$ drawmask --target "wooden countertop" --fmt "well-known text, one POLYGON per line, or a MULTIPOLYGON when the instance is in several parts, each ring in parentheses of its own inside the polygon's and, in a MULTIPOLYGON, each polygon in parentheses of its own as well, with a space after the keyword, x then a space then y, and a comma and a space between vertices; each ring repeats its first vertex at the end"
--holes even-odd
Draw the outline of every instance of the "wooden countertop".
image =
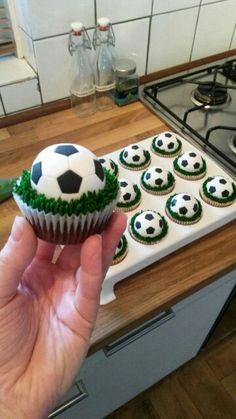
MULTIPOLYGON (((170 306, 181 299, 213 281, 222 275, 236 268, 236 220, 216 231, 179 250, 149 267, 118 283, 115 288, 116 300, 104 306, 100 306, 96 327, 93 334, 91 351, 97 350, 122 334, 170 306)), ((153 135, 168 129, 166 125, 139 102, 102 113, 98 112, 89 118, 77 118, 70 109, 0 129, 0 178, 20 175, 22 169, 30 167, 35 155, 43 148, 53 143, 66 141, 78 143, 91 149, 99 156, 120 148, 149 136, 153 135)), ((19 212, 14 202, 11 198, 0 205, 0 249, 4 244, 9 234, 14 217, 19 212)))

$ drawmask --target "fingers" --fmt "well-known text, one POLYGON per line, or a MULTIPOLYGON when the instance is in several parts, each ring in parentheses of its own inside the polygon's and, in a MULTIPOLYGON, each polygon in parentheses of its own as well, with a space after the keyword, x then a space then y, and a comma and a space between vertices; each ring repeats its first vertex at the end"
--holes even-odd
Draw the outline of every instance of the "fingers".
POLYGON ((125 230, 127 222, 127 216, 122 212, 114 212, 110 219, 107 227, 104 231, 102 235, 103 245, 103 272, 105 277, 107 271, 111 263, 116 249, 118 245, 120 239, 125 230))
POLYGON ((0 306, 2 306, 8 302, 15 294, 23 273, 34 257, 37 247, 37 239, 29 223, 23 217, 16 217, 12 229, 11 234, 6 244, 0 253, 0 306))
MULTIPOLYGON (((102 239, 100 235, 95 235, 88 238, 82 245, 80 258, 81 264, 76 274, 77 287, 75 295, 75 305, 77 310, 83 319, 91 325, 94 325, 99 304, 101 285, 103 280, 102 263, 102 239)), ((85 324, 85 329, 89 325, 85 324)))
POLYGON ((74 272, 77 270, 80 265, 80 258, 81 244, 77 244, 79 245, 65 245, 60 254, 56 262, 56 265, 60 268, 65 271, 74 272))
POLYGON ((52 243, 47 242, 42 240, 38 240, 38 246, 36 254, 37 259, 43 261, 52 261, 53 256, 55 251, 56 245, 52 243))

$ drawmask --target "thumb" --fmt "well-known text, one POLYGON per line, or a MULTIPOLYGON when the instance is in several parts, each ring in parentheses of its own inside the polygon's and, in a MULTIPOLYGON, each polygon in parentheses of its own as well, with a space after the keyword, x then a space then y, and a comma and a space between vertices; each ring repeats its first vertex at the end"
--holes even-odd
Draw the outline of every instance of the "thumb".
POLYGON ((23 217, 16 217, 12 227, 11 234, 6 244, 0 253, 0 307, 6 304, 9 300, 13 298, 15 294, 23 273, 34 257, 37 247, 37 239, 29 223, 23 217))

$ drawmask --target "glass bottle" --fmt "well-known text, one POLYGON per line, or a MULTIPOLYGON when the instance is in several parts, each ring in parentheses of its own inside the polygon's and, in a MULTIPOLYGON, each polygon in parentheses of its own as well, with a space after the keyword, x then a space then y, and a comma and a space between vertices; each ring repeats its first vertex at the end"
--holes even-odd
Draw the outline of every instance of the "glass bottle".
POLYGON ((68 42, 68 48, 71 55, 74 56, 75 76, 70 89, 71 104, 72 108, 78 116, 88 116, 96 112, 96 98, 93 69, 90 62, 89 51, 87 50, 91 50, 91 41, 85 28, 81 22, 75 22, 71 24, 71 29, 68 42))
POLYGON ((99 18, 97 25, 94 32, 93 41, 93 46, 96 52, 95 61, 95 84, 96 92, 97 106, 99 110, 106 110, 110 109, 114 107, 113 95, 113 91, 115 86, 115 78, 113 58, 113 49, 115 45, 115 38, 112 26, 108 18, 99 18))
POLYGON ((123 106, 124 105, 138 100, 139 78, 136 72, 136 64, 133 60, 127 59, 119 59, 115 61, 115 80, 114 99, 115 103, 119 106, 123 106))

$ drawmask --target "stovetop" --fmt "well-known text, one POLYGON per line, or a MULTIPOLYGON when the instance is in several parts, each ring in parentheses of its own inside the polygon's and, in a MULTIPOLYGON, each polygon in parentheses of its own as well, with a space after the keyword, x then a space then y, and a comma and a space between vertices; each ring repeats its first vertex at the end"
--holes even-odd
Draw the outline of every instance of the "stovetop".
POLYGON ((233 70, 236 68, 236 59, 228 59, 219 62, 202 66, 195 69, 180 73, 180 74, 153 82, 146 85, 141 89, 141 101, 161 117, 170 127, 183 134, 192 142, 199 145, 202 149, 213 157, 236 179, 236 81, 230 79, 223 74, 227 64, 232 66, 233 70), (198 100, 193 99, 194 93, 198 83, 203 83, 207 81, 213 82, 215 81, 224 87, 227 86, 226 97, 227 95, 226 103, 218 105, 201 104, 198 100))

